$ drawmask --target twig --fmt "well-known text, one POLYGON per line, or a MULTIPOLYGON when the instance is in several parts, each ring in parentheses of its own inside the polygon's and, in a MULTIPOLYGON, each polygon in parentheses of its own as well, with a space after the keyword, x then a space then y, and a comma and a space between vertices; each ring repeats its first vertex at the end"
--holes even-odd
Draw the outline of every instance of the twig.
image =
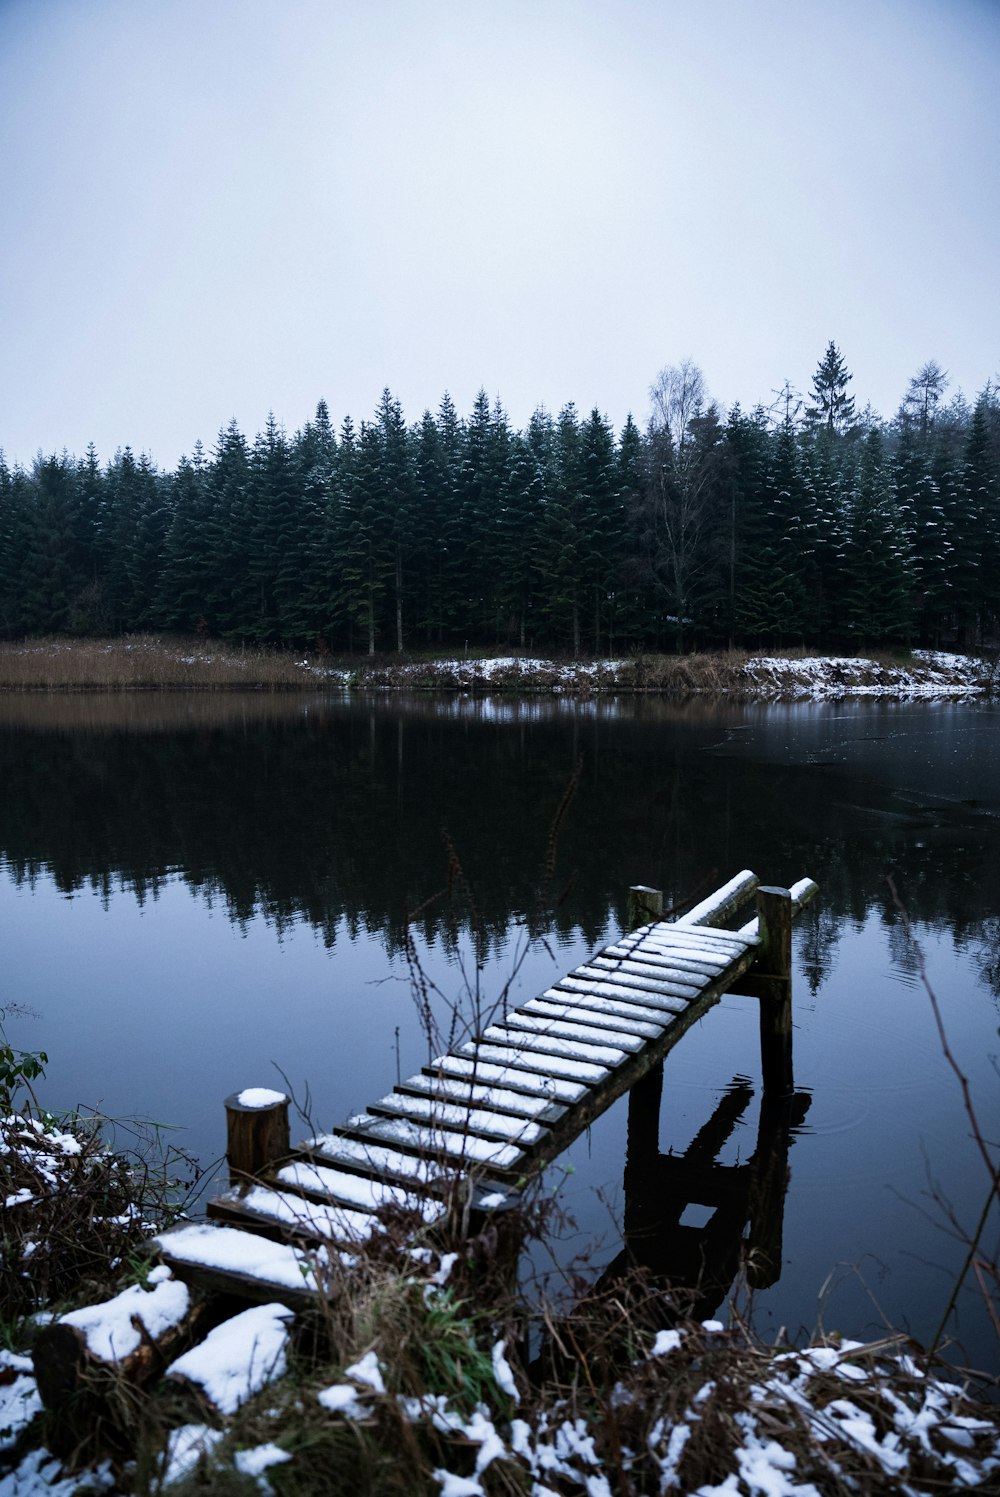
POLYGON ((899 913, 904 931, 914 950, 918 974, 930 1001, 943 1055, 959 1083, 964 1107, 975 1142, 990 1177, 990 1187, 975 1229, 969 1242, 969 1250, 960 1272, 954 1284, 945 1309, 927 1352, 928 1361, 932 1360, 943 1337, 946 1324, 954 1309, 958 1295, 978 1252, 979 1245, 993 1201, 1000 1189, 1000 1168, 993 1162, 976 1114, 967 1077, 959 1065, 950 1047, 937 998, 928 978, 922 949, 913 932, 908 913, 899 896, 892 876, 886 879, 895 907, 899 913))

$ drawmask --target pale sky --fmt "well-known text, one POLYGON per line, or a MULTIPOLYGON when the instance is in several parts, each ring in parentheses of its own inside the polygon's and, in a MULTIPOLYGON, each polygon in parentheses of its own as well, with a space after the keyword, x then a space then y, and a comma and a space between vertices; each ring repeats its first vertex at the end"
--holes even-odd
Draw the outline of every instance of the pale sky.
POLYGON ((271 410, 292 432, 326 399, 334 421, 368 418, 387 384, 413 422, 448 389, 464 415, 481 385, 523 426, 535 405, 601 407, 619 428, 629 409, 644 423, 655 372, 690 355, 721 403, 768 401, 786 378, 803 390, 832 337, 855 375, 852 394, 891 416, 916 368, 934 357, 970 397, 1000 371, 1000 0, 362 0, 0 0, 0 441, 9 462, 94 441, 103 461, 127 443, 169 468, 200 437, 208 447, 232 415, 252 438, 271 410))

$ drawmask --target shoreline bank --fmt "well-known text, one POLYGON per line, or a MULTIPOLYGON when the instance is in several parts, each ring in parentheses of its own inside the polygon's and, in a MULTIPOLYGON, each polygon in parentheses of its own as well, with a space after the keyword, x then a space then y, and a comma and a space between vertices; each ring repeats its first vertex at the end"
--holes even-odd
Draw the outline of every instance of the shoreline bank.
POLYGON ((676 655, 635 655, 619 659, 561 661, 534 655, 406 658, 380 656, 348 660, 153 636, 129 636, 116 640, 75 641, 47 639, 0 645, 0 692, 276 691, 329 689, 343 692, 442 691, 590 696, 613 693, 654 693, 676 697, 716 695, 739 700, 837 699, 856 696, 908 698, 991 694, 1000 682, 1000 664, 976 656, 918 649, 906 655, 769 655, 735 652, 676 655))

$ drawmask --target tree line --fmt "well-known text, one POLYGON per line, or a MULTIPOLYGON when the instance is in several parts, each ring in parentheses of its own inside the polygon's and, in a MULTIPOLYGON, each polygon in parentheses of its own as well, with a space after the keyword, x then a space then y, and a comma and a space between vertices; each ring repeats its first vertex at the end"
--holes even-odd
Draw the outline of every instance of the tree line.
POLYGON ((251 443, 233 419, 207 454, 199 443, 168 473, 126 446, 103 467, 92 445, 84 457, 40 453, 29 470, 0 460, 0 631, 8 638, 51 633, 90 636, 152 629, 345 652, 493 646, 602 655, 634 649, 807 645, 824 649, 901 644, 977 646, 996 639, 1000 617, 1000 391, 990 382, 971 405, 959 393, 946 402, 947 376, 933 360, 916 373, 893 420, 857 410, 844 357, 831 341, 804 397, 786 385, 773 405, 722 412, 691 360, 662 370, 651 388, 652 414, 644 430, 630 417, 617 435, 602 412, 536 410, 524 430, 514 429, 501 405, 481 391, 465 419, 448 396, 413 425, 388 389, 370 420, 334 427, 326 403, 291 437, 272 416, 251 443))

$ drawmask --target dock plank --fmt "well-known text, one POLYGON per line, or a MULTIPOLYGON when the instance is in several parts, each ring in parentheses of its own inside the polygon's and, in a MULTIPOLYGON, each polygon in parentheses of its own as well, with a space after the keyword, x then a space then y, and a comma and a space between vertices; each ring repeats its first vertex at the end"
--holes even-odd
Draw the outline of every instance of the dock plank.
POLYGON ((380 1116, 405 1117, 439 1127, 469 1130, 481 1137, 513 1142, 531 1146, 540 1140, 544 1131, 536 1122, 494 1111, 487 1107, 466 1106, 432 1097, 415 1097, 400 1093, 392 1093, 369 1105, 369 1111, 380 1116))
POLYGON ((628 1013, 626 1005, 586 999, 579 995, 576 1001, 561 1002, 540 997, 528 1001, 519 1012, 543 1015, 565 1020, 591 1024, 597 1028, 614 1032, 623 1032, 648 1039, 657 1037, 668 1021, 665 1014, 635 1006, 632 1014, 628 1013), (648 1018, 638 1017, 643 1013, 649 1014, 648 1018))
POLYGON ((467 1106, 486 1105, 492 1110, 502 1112, 544 1123, 557 1121, 564 1113, 565 1107, 551 1100, 551 1094, 539 1095, 495 1085, 479 1084, 444 1076, 435 1076, 421 1073, 401 1081, 395 1091, 433 1097, 467 1106))
POLYGON ((536 1067, 516 1067, 511 1065, 505 1053, 501 1061, 491 1060, 472 1044, 461 1046, 461 1053, 439 1057, 427 1070, 432 1077, 437 1075, 472 1081, 472 1077, 482 1084, 495 1084, 505 1088, 522 1089, 526 1095, 543 1098, 568 1106, 578 1103, 587 1093, 593 1082, 553 1075, 536 1067))

